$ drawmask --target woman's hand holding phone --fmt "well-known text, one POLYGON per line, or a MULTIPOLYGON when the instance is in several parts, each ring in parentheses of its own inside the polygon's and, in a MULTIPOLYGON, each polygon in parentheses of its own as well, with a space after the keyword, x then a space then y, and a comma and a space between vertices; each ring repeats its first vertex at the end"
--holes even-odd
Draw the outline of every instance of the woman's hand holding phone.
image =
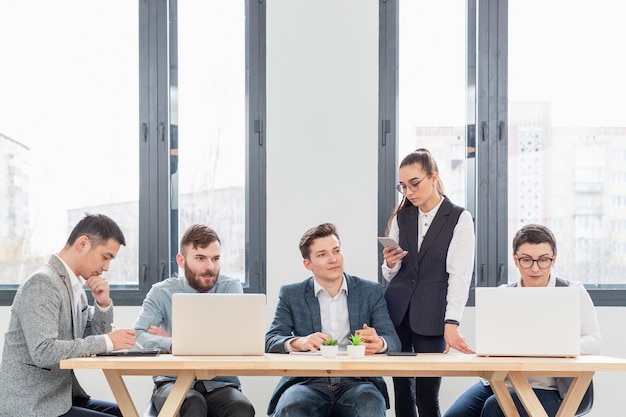
POLYGON ((384 246, 383 253, 384 258, 388 267, 390 268, 394 268, 397 262, 404 258, 408 252, 403 250, 396 241, 388 237, 377 237, 380 244, 384 246))

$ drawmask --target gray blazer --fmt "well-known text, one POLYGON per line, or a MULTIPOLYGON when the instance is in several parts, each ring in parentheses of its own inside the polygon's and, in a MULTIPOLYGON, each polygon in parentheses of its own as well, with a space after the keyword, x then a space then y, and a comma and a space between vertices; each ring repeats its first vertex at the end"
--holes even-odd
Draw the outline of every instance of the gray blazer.
POLYGON ((87 307, 80 316, 74 313, 74 299, 69 275, 60 259, 53 255, 48 262, 26 280, 17 291, 11 308, 11 316, 5 337, 0 372, 0 417, 44 417, 59 416, 66 413, 72 405, 72 396, 89 397, 77 382, 73 370, 60 370, 59 361, 66 359, 106 352, 106 340, 104 334, 110 332, 113 319, 113 306, 103 313, 97 306, 94 313, 87 307))
MULTIPOLYGON (((312 277, 302 282, 285 285, 280 290, 278 303, 274 319, 265 337, 266 344, 264 349, 269 353, 286 353, 285 342, 295 336, 304 336, 317 332, 321 332, 321 322, 319 302, 314 292, 314 278, 312 277)), ((348 293, 347 297, 351 335, 365 323, 376 329, 378 335, 385 339, 389 351, 399 351, 401 346, 397 334, 389 316, 386 303, 383 297, 382 287, 379 283, 344 274, 348 288, 348 293)), ((309 378, 295 377, 282 377, 273 393, 268 408, 268 415, 272 415, 280 397, 289 387, 309 378)), ((389 399, 386 385, 382 377, 367 377, 366 379, 373 383, 385 398, 387 408, 389 408, 389 399)))

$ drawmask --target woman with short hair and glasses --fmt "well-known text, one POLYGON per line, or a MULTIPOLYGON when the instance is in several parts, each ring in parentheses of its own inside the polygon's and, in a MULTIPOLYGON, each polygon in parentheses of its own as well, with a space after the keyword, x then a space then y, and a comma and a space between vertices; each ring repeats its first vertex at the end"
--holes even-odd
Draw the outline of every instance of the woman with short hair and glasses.
MULTIPOLYGON (((509 287, 565 287, 578 287, 581 292, 581 322, 580 336, 581 354, 599 354, 601 347, 601 336, 593 302, 582 283, 558 278, 551 272, 557 257, 556 239, 553 234, 547 227, 536 224, 530 224, 521 228, 516 234, 513 240, 513 259, 520 274, 519 281, 508 284, 509 287)), ((459 397, 446 413, 444 417, 503 417, 504 415, 487 380, 480 380, 459 397)), ((528 380, 547 413, 551 417, 556 415, 571 381, 548 377, 529 377, 528 380)), ((521 417, 529 416, 514 391, 509 389, 517 409, 521 417)))
MULTIPOLYGON (((464 353, 474 353, 458 329, 468 296, 473 271, 475 242, 473 220, 469 212, 463 208, 453 204, 446 196, 436 163, 429 150, 419 149, 404 157, 399 168, 397 190, 403 195, 402 200, 391 216, 388 235, 399 244, 384 247, 382 273, 388 283, 385 293, 389 313, 402 343, 402 350, 427 353, 449 352, 450 347, 464 353)), ((439 393, 441 377, 420 377, 416 378, 394 378, 395 406, 396 416, 409 417, 416 416, 416 406, 420 417, 439 417, 439 393)))

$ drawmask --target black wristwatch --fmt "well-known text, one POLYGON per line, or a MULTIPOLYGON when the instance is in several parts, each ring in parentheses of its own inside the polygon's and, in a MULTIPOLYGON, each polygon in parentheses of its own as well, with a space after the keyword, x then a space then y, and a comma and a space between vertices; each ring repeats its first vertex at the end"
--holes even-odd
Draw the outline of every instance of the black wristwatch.
POLYGON ((451 319, 447 319, 443 322, 446 324, 452 324, 458 326, 460 325, 459 321, 451 319))

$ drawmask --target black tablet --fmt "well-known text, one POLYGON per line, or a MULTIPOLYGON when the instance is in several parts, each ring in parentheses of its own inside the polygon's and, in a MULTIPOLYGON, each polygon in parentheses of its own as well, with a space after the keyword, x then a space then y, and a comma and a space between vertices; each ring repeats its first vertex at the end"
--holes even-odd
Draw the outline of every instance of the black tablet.
POLYGON ((107 352, 96 354, 96 356, 155 356, 160 353, 160 349, 156 348, 154 349, 130 350, 122 350, 107 352))

